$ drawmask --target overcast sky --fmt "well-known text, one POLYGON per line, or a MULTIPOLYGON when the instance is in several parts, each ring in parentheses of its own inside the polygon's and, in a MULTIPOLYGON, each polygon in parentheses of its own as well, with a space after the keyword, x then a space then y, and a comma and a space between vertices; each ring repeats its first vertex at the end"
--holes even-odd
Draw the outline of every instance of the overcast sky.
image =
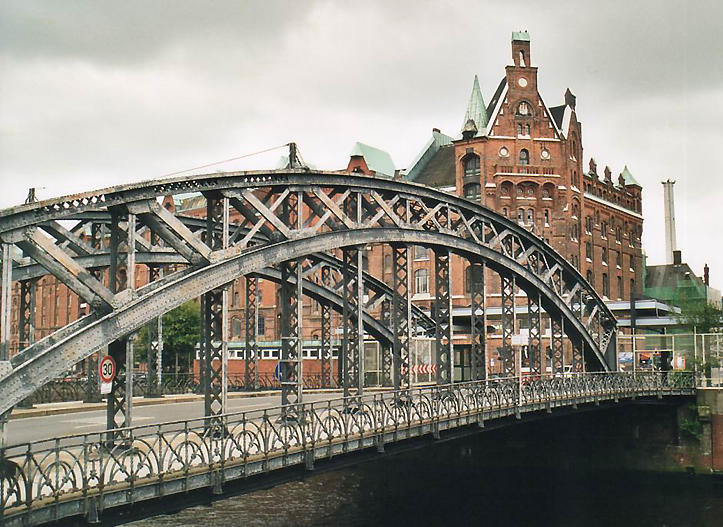
MULTIPOLYGON (((626 164, 644 188, 644 245, 650 265, 664 262, 662 179, 675 179, 677 236, 684 258, 700 276, 705 261, 711 266, 712 286, 723 287, 723 238, 720 218, 723 207, 723 131, 723 1, 473 1, 292 2, 256 1, 1 1, 0 14, 0 209, 23 202, 29 186, 37 186, 40 199, 126 182, 142 180, 296 141, 304 160, 320 168, 345 168, 351 146, 358 140, 389 151, 398 169, 407 167, 436 127, 451 136, 459 133, 474 74, 478 74, 487 103, 510 61, 510 35, 512 30, 530 30, 532 64, 538 66, 540 91, 548 106, 560 105, 567 86, 577 95, 578 118, 583 122, 584 167, 591 155, 617 175, 626 164)), ((273 167, 281 150, 214 167, 221 170, 273 167)))

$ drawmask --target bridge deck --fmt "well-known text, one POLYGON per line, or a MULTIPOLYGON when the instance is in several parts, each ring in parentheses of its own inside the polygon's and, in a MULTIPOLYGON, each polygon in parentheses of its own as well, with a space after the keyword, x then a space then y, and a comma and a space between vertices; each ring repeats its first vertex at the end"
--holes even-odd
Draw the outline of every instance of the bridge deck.
POLYGON ((385 444, 462 427, 508 416, 622 399, 694 394, 694 378, 688 373, 586 373, 539 379, 502 378, 337 399, 287 407, 282 406, 222 416, 120 429, 110 432, 69 436, 11 446, 1 451, 2 473, 0 493, 4 525, 36 525, 74 516, 85 516, 91 521, 104 511, 120 506, 206 487, 218 493, 226 482, 294 465, 304 464, 311 469, 315 460, 375 447, 381 450, 385 444))

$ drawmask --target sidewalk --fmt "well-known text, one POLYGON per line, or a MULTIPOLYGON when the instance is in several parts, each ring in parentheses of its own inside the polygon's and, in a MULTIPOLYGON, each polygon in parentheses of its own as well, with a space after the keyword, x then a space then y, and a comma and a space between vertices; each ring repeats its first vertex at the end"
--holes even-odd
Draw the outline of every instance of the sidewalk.
MULTIPOLYGON (((82 401, 69 401, 64 402, 36 404, 33 408, 14 408, 9 418, 10 420, 36 417, 102 410, 106 409, 106 402, 92 403, 86 403, 82 401)), ((133 397, 133 403, 134 407, 199 401, 203 401, 203 395, 191 394, 174 394, 157 398, 133 397)), ((256 397, 271 396, 276 395, 280 397, 280 389, 251 392, 229 392, 228 398, 256 397)), ((335 389, 315 389, 313 393, 333 393, 339 391, 335 389)))

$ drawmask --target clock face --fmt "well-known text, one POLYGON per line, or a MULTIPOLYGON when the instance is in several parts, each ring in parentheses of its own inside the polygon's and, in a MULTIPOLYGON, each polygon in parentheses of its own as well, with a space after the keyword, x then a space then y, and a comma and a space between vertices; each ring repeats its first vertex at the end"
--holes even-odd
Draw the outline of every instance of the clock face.
POLYGON ((507 157, 509 154, 509 152, 507 148, 505 147, 501 147, 499 151, 499 155, 502 157, 507 157))
POLYGON ((541 158, 546 160, 550 158, 550 153, 547 149, 543 149, 541 153, 541 158))
POLYGON ((520 87, 526 87, 528 83, 526 78, 522 77, 521 76, 518 80, 518 83, 520 87))

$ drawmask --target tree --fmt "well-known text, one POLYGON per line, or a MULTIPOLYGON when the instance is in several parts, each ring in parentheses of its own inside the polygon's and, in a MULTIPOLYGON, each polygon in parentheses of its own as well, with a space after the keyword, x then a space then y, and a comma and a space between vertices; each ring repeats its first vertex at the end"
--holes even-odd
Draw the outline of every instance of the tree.
POLYGON ((691 332, 694 330, 699 333, 708 333, 723 328, 723 311, 711 303, 700 301, 695 302, 688 302, 683 305, 679 316, 679 320, 682 325, 691 332))
MULTIPOLYGON (((200 310, 198 302, 191 300, 163 315, 163 364, 167 367, 175 363, 178 356, 178 365, 190 371, 196 346, 200 340, 200 310)), ((144 326, 139 332, 135 347, 137 360, 145 361, 148 354, 148 342, 149 334, 148 327, 144 326)))

